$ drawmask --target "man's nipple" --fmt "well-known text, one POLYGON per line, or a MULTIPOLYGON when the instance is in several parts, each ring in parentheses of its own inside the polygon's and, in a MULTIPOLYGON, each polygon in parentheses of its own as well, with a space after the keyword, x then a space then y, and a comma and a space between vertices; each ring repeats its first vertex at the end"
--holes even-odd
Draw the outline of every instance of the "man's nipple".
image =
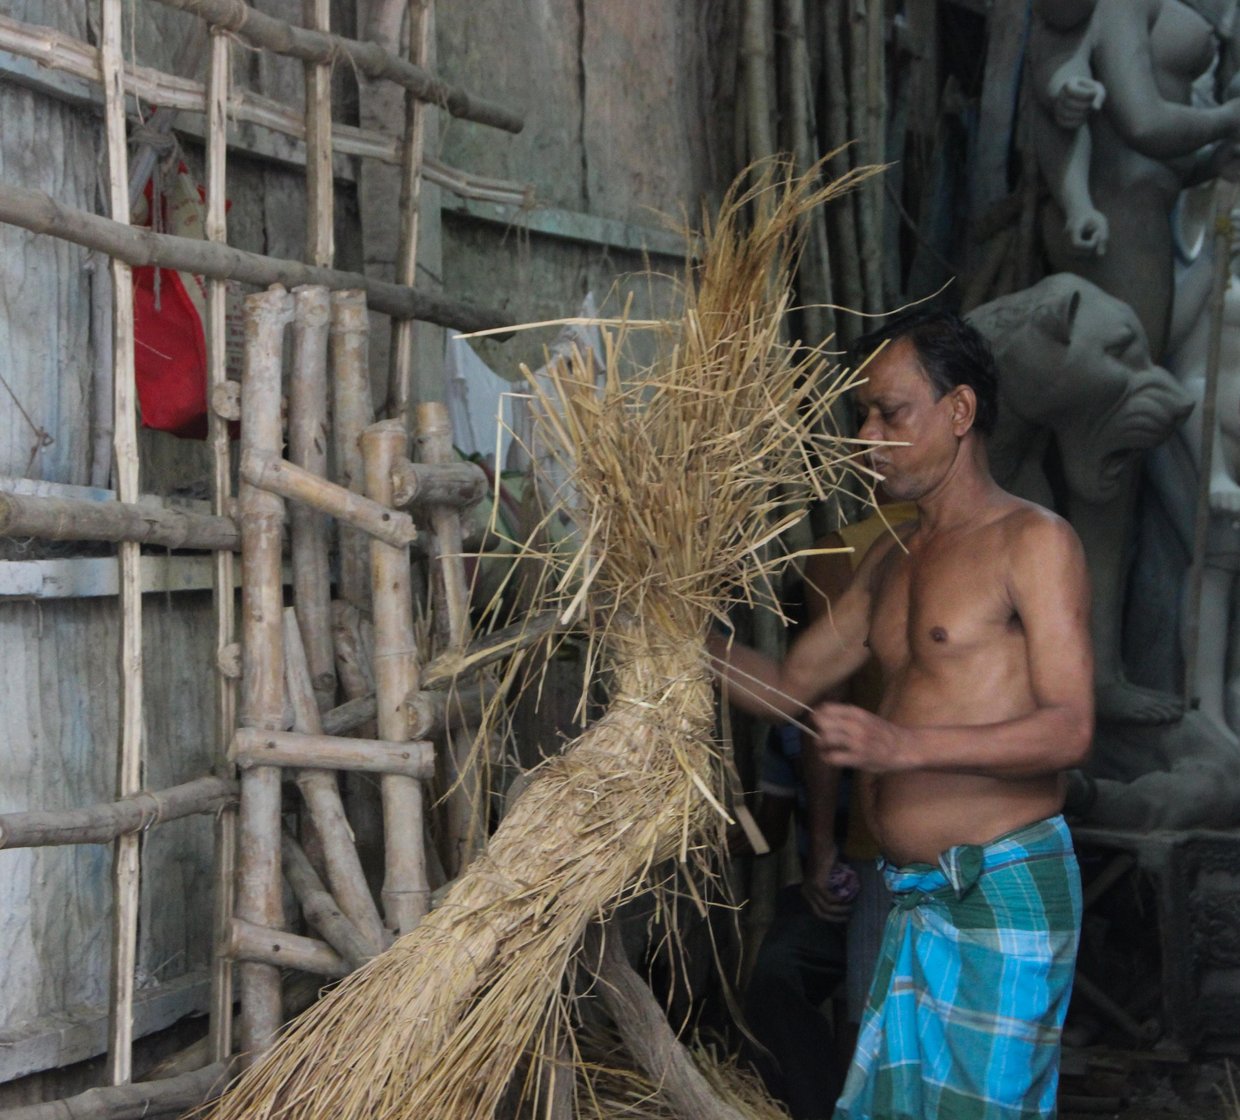
POLYGON ((929 630, 930 638, 937 643, 942 643, 947 641, 948 635, 946 630, 940 626, 935 626, 929 630))

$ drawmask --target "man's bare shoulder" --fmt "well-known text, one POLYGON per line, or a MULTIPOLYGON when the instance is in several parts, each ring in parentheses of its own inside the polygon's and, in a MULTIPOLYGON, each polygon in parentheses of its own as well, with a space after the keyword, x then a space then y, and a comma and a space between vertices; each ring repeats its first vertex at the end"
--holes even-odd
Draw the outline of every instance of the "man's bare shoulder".
POLYGON ((1067 579, 1073 582, 1084 577, 1084 551, 1077 534, 1066 520, 1054 512, 1035 503, 1013 497, 996 524, 1001 531, 1001 546, 1007 570, 1023 580, 1067 579))

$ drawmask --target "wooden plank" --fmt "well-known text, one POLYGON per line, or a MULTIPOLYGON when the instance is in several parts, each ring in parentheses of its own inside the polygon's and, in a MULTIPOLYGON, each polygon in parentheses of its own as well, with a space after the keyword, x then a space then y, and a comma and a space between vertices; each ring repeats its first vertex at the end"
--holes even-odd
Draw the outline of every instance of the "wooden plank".
MULTIPOLYGON (((111 557, 27 561, 0 561, 0 598, 41 599, 116 597, 121 586, 117 560, 111 557)), ((140 561, 142 594, 191 592, 210 589, 214 582, 212 558, 207 556, 168 556, 146 555, 140 561)), ((239 586, 234 577, 233 586, 239 586)))

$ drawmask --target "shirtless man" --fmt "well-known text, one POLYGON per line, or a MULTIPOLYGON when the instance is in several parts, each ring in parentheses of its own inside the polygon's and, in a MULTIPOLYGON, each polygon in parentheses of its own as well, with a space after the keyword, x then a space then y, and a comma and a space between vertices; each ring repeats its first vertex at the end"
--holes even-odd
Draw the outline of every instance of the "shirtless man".
MULTIPOLYGON (((856 393, 862 438, 879 442, 869 459, 892 498, 916 502, 919 518, 871 549, 848 590, 794 645, 781 665, 716 636, 710 643, 734 702, 756 714, 805 719, 808 707, 873 656, 883 673, 883 697, 877 715, 846 704, 822 703, 811 711, 819 742, 806 760, 811 793, 832 768, 851 767, 862 774, 866 819, 884 854, 884 876, 895 897, 856 1053, 835 1118, 1001 1120, 1054 1115, 1060 1032, 1070 990, 1080 917, 1079 876, 1062 816, 1062 772, 1084 760, 1094 728, 1088 590, 1083 554, 1071 527, 1051 512, 1006 494, 989 476, 984 438, 995 420, 995 373, 988 347, 974 329, 952 314, 923 312, 904 317, 862 342, 863 357, 884 342, 856 393)), ((809 891, 822 867, 806 868, 809 891)))

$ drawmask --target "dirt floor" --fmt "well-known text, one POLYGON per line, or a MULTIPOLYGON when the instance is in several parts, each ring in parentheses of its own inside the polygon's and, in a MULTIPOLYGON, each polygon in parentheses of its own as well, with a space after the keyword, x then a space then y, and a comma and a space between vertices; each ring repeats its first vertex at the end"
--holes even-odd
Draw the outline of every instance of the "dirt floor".
POLYGON ((1240 1120, 1240 1060, 1223 1058, 1194 1060, 1173 1051, 1123 1051, 1097 1047, 1078 1050, 1065 1049, 1060 1089, 1060 1120, 1096 1120, 1100 1117, 1137 1120, 1240 1120))

